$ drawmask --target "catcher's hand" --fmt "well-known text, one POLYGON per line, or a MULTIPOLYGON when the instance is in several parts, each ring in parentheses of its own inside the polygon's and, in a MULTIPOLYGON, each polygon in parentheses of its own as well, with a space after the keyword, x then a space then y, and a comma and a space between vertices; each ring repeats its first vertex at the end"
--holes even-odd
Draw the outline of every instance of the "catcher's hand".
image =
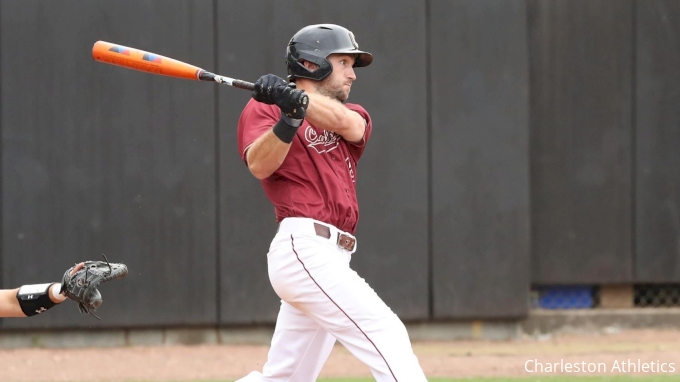
POLYGON ((119 263, 109 263, 104 255, 105 261, 85 261, 82 267, 74 266, 67 270, 64 275, 62 281, 61 290, 66 296, 79 303, 79 310, 83 313, 89 313, 98 319, 92 312, 96 310, 103 302, 102 296, 97 288, 101 283, 126 276, 128 272, 127 265, 119 263))

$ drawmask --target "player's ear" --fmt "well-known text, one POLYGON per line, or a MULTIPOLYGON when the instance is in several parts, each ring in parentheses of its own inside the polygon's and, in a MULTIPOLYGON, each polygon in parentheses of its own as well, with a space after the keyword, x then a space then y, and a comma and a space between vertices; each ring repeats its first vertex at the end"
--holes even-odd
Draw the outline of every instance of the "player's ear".
POLYGON ((305 60, 302 60, 303 65, 309 70, 313 72, 314 71, 318 69, 320 67, 316 64, 305 60))

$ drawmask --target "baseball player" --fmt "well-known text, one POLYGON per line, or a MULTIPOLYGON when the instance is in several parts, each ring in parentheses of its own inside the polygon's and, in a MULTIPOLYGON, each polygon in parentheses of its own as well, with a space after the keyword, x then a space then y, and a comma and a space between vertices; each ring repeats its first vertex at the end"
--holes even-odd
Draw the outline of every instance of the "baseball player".
MULTIPOLYGON (((62 284, 56 283, 27 285, 14 289, 4 289, 0 290, 0 317, 27 317, 39 314, 66 300, 67 296, 61 290, 62 284)), ((72 275, 84 267, 84 263, 81 262, 74 267, 70 274, 72 275)))
POLYGON ((243 110, 238 123, 238 147, 251 173, 260 181, 267 196, 275 208, 278 230, 271 243, 268 254, 268 271, 271 285, 282 301, 267 361, 262 372, 254 371, 238 381, 245 382, 281 381, 314 382, 337 340, 368 366, 377 381, 421 382, 427 380, 412 349, 405 326, 366 282, 348 264, 357 247, 357 240, 354 236, 359 216, 356 192, 357 164, 371 135, 372 123, 369 113, 358 104, 345 103, 356 78, 355 68, 369 66, 373 59, 372 54, 360 50, 352 32, 338 25, 320 24, 305 27, 293 36, 287 47, 286 64, 291 84, 272 74, 262 76, 256 82, 252 97, 243 110), (308 96, 308 104, 304 103, 302 95, 308 96))

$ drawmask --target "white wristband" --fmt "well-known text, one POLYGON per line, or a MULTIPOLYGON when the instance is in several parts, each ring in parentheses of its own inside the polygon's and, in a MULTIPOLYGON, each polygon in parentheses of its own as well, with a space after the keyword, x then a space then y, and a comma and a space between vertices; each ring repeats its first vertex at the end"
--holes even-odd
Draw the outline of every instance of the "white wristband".
POLYGON ((50 288, 51 290, 51 297, 52 295, 54 301, 61 302, 65 300, 67 296, 62 295, 61 292, 61 284, 57 283, 50 288))

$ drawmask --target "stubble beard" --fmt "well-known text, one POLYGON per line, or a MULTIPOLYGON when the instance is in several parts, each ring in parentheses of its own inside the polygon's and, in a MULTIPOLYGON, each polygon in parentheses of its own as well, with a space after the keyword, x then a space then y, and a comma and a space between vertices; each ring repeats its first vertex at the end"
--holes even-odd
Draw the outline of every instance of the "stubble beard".
POLYGON ((345 92, 342 85, 338 86, 332 82, 331 83, 331 78, 327 78, 316 84, 316 91, 323 95, 333 99, 335 99, 342 103, 346 101, 349 95, 349 91, 345 92))

